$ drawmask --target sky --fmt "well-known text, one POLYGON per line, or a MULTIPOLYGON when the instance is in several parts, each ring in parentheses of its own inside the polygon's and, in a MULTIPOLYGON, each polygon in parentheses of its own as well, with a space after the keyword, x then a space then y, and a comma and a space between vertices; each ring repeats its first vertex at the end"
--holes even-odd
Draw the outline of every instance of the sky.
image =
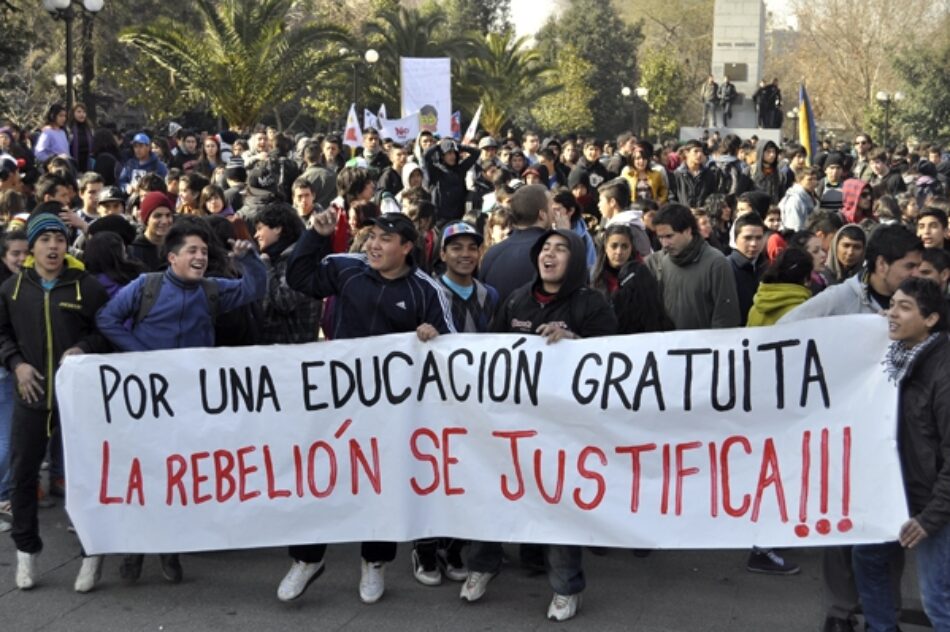
MULTIPOLYGON (((545 22, 554 10, 555 3, 549 0, 545 2, 537 2, 537 0, 511 0, 511 13, 518 35, 534 35, 545 22)), ((791 13, 791 3, 787 0, 765 0, 767 11, 771 11, 776 17, 776 23, 789 22, 791 13)))

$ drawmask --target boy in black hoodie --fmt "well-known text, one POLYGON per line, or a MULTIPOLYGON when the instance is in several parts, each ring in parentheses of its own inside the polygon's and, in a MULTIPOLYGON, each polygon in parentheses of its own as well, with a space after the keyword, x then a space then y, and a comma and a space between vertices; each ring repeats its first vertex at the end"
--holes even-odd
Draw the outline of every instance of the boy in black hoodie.
MULTIPOLYGON (((586 248, 580 237, 570 230, 548 230, 536 241, 531 251, 531 261, 537 273, 535 280, 513 292, 496 314, 492 327, 493 331, 507 333, 529 333, 544 336, 549 344, 562 339, 575 339, 616 334, 617 322, 613 311, 602 294, 587 287, 586 248)), ((580 594, 586 585, 581 563, 581 546, 549 545, 542 546, 549 581, 555 593, 548 610, 547 617, 559 621, 570 619, 576 614, 580 604, 580 594)), ((473 602, 484 596, 488 583, 500 571, 503 554, 501 544, 496 542, 473 542, 468 557, 469 574, 460 594, 461 599, 473 602)))

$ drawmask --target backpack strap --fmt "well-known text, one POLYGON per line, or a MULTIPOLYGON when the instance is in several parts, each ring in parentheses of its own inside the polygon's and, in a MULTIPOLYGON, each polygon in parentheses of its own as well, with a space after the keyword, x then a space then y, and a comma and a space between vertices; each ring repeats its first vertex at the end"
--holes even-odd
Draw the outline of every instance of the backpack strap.
POLYGON ((138 309, 133 320, 133 327, 142 322, 154 306, 157 300, 161 287, 164 273, 160 272, 145 273, 145 281, 142 288, 142 294, 139 303, 138 309))
POLYGON ((215 322, 219 312, 219 306, 220 298, 218 285, 213 279, 207 278, 202 278, 201 283, 205 293, 212 322, 215 322))
MULTIPOLYGON (((146 273, 138 309, 133 320, 133 327, 145 319, 155 305, 162 286, 164 274, 163 272, 146 273)), ((214 279, 202 278, 201 284, 205 294, 212 322, 216 320, 219 310, 219 289, 214 279)))

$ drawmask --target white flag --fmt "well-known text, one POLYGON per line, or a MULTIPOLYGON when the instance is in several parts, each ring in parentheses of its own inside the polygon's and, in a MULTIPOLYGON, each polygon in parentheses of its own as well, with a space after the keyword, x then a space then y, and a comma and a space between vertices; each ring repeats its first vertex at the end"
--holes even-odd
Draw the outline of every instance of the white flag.
POLYGON ((480 104, 462 140, 462 144, 471 144, 474 140, 475 135, 477 131, 479 121, 482 110, 482 105, 480 104))
POLYGON ((379 121, 375 115, 369 110, 364 108, 364 129, 372 128, 380 131, 381 127, 379 121))
POLYGON ((357 117, 355 109, 355 104, 352 104, 348 113, 346 127, 344 133, 343 143, 351 147, 358 147, 362 146, 363 142, 362 132, 357 117))
POLYGON ((381 105, 378 111, 378 118, 381 122, 386 120, 388 117, 385 104, 381 104, 381 105))
POLYGON ((392 120, 388 119, 382 121, 383 126, 381 133, 384 137, 391 138, 397 143, 404 144, 418 135, 420 131, 419 112, 415 112, 404 118, 392 120))

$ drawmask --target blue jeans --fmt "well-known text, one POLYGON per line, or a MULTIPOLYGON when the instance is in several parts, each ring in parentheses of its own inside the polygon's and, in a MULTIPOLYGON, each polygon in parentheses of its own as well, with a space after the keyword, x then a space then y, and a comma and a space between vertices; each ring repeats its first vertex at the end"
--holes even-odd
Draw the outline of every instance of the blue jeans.
MULTIPOLYGON (((542 545, 549 583, 555 592, 562 595, 578 594, 584 590, 586 583, 582 567, 582 547, 562 545, 542 545)), ((488 573, 497 573, 501 570, 503 554, 501 543, 491 542, 472 541, 468 553, 466 563, 469 571, 488 573)))
POLYGON ((0 369, 4 373, 0 380, 0 502, 9 500, 12 475, 11 458, 11 439, 15 376, 5 370, 0 369))
POLYGON ((924 539, 917 547, 917 559, 918 577, 924 609, 936 632, 950 632, 950 525, 945 525, 939 532, 924 539))
POLYGON ((901 547, 897 541, 877 544, 855 545, 852 550, 852 562, 856 586, 869 632, 897 632, 901 604, 896 604, 894 597, 895 591, 893 575, 893 564, 898 557, 901 547))

